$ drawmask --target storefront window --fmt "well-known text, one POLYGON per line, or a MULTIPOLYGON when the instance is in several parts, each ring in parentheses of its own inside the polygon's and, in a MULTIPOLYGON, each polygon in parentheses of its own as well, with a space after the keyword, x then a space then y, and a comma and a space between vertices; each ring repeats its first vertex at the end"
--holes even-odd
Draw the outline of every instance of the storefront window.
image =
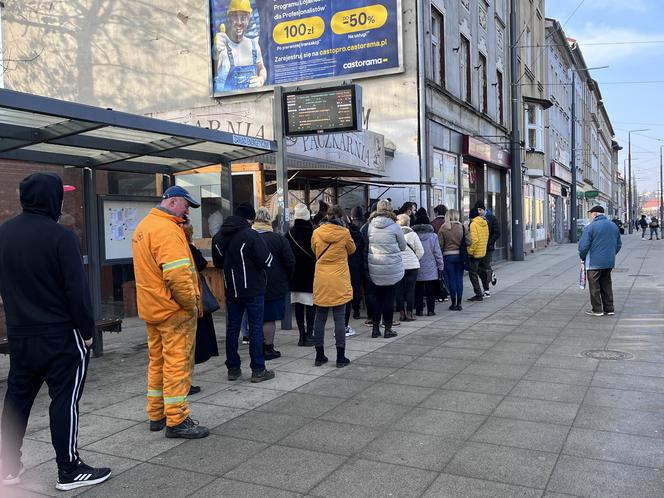
POLYGON ((443 204, 449 208, 458 208, 458 156, 437 150, 434 150, 432 161, 432 182, 435 186, 432 193, 432 200, 433 206, 443 204))
POLYGON ((546 240, 546 227, 545 218, 546 214, 545 207, 546 192, 544 188, 535 186, 535 216, 536 240, 546 240))
POLYGON ((525 242, 532 242, 533 238, 533 225, 534 221, 533 212, 533 207, 534 187, 531 185, 524 185, 523 219, 524 227, 524 236, 525 242))
MULTIPOLYGON (((487 172, 487 196, 486 205, 493 213, 500 222, 504 219, 503 207, 504 203, 504 195, 502 191, 501 178, 501 172, 491 167, 488 167, 487 172)), ((496 244, 497 247, 502 247, 503 236, 501 235, 496 244)))
POLYGON ((483 198, 484 187, 483 168, 481 165, 472 164, 463 162, 463 169, 462 183, 463 193, 463 213, 464 219, 468 219, 468 214, 471 208, 477 201, 483 198))

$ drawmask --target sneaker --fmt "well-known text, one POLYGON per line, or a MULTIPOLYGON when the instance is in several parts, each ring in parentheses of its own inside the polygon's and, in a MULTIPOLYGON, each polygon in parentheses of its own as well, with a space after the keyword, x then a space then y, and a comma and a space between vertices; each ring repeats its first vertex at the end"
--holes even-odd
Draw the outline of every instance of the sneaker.
POLYGON ((227 379, 230 381, 234 381, 240 378, 242 373, 241 369, 239 368, 237 369, 228 369, 227 379))
POLYGON ((345 336, 348 337, 356 335, 356 331, 350 326, 346 326, 345 331, 345 336))
POLYGON ((19 462, 19 466, 18 470, 13 471, 2 476, 2 485, 7 486, 17 485, 21 483, 20 477, 24 472, 24 467, 22 463, 23 462, 19 462))
POLYGON ((250 343, 250 338, 246 336, 243 336, 242 339, 242 344, 245 345, 249 345, 250 343))
POLYGON ((172 427, 167 426, 165 436, 168 438, 173 438, 196 439, 207 437, 209 433, 208 427, 200 426, 198 422, 188 417, 183 422, 176 426, 172 427))
POLYGON ((492 272, 491 281, 492 285, 495 286, 497 282, 497 277, 495 273, 496 272, 492 272))
POLYGON ((105 481, 111 476, 111 469, 107 468, 94 468, 89 466, 78 460, 76 468, 70 472, 58 471, 58 479, 55 488, 63 491, 72 490, 80 487, 96 485, 105 481))
POLYGON ((486 290, 485 290, 483 294, 483 297, 488 298, 492 297, 491 296, 491 295, 490 291, 486 290))
POLYGON ((592 316, 602 316, 605 314, 602 312, 597 312, 593 310, 585 310, 585 314, 592 316))
POLYGON ((609 312, 605 312, 604 315, 611 316, 615 315, 615 312, 613 311, 607 311, 609 312))
POLYGON ((166 417, 163 417, 162 419, 154 421, 155 420, 150 420, 149 423, 149 430, 152 432, 158 432, 162 430, 166 425, 166 417))
POLYGON ((479 302, 483 301, 483 296, 479 295, 480 296, 476 295, 468 299, 467 300, 467 301, 472 302, 479 302))
POLYGON ((254 383, 258 383, 269 380, 274 379, 275 375, 274 371, 264 369, 261 371, 252 371, 251 382, 254 383))

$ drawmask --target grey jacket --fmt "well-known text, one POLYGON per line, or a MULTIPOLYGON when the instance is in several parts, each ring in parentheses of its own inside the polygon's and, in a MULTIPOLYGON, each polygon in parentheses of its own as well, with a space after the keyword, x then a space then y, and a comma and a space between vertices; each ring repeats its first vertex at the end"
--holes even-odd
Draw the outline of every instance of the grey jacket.
POLYGON ((438 238, 434 231, 433 227, 429 224, 424 224, 420 225, 416 225, 412 227, 413 231, 419 236, 424 250, 424 255, 420 260, 420 267, 417 279, 419 281, 432 281, 438 279, 438 272, 443 270, 443 258, 438 238))
POLYGON ((404 277, 404 269, 401 252, 408 247, 401 227, 394 222, 396 218, 392 212, 375 212, 369 221, 368 234, 368 269, 371 280, 376 286, 389 286, 397 283, 404 277))

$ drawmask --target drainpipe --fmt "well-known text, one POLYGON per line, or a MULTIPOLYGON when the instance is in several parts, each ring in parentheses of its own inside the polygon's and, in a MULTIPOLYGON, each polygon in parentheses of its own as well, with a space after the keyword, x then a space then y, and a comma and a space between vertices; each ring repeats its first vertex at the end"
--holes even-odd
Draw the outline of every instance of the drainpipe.
POLYGON ((426 105, 425 55, 425 39, 424 6, 425 0, 416 0, 417 34, 417 63, 418 85, 418 139, 419 171, 419 187, 420 191, 419 196, 419 205, 424 207, 429 211, 430 193, 430 185, 428 162, 428 151, 426 105), (425 197, 422 196, 422 190, 423 184, 425 187, 425 197))

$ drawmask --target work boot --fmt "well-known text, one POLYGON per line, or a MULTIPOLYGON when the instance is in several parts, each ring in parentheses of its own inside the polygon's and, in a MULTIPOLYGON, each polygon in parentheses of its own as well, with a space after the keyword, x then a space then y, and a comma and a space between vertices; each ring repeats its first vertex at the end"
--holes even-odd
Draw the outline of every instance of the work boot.
POLYGON ((321 366, 324 364, 328 362, 328 358, 325 356, 324 351, 324 346, 316 346, 315 349, 316 351, 315 366, 321 366))
POLYGON ((166 425, 166 417, 161 418, 163 419, 157 420, 150 420, 149 423, 149 430, 153 432, 157 432, 163 430, 163 429, 166 425))
POLYGON ((386 324, 385 327, 384 338, 389 338, 396 337, 398 334, 392 330, 392 324, 386 324))
POLYGON ((269 380, 274 379, 275 375, 274 371, 264 369, 261 371, 252 371, 251 382, 254 383, 258 383, 269 380))
POLYGON ((193 420, 188 416, 183 422, 176 426, 172 427, 167 426, 165 436, 168 438, 173 438, 196 439, 207 437, 209 433, 208 427, 200 426, 198 422, 193 420))
POLYGON ((281 353, 278 351, 274 349, 274 345, 273 344, 267 345, 269 344, 264 344, 264 357, 265 361, 276 359, 281 357, 281 353))
POLYGON ((381 337, 380 326, 378 322, 377 322, 372 325, 372 333, 371 337, 374 338, 381 337))
POLYGON ((337 347, 337 357, 336 364, 337 368, 342 368, 346 366, 350 363, 349 359, 345 357, 345 348, 339 347, 337 347))

